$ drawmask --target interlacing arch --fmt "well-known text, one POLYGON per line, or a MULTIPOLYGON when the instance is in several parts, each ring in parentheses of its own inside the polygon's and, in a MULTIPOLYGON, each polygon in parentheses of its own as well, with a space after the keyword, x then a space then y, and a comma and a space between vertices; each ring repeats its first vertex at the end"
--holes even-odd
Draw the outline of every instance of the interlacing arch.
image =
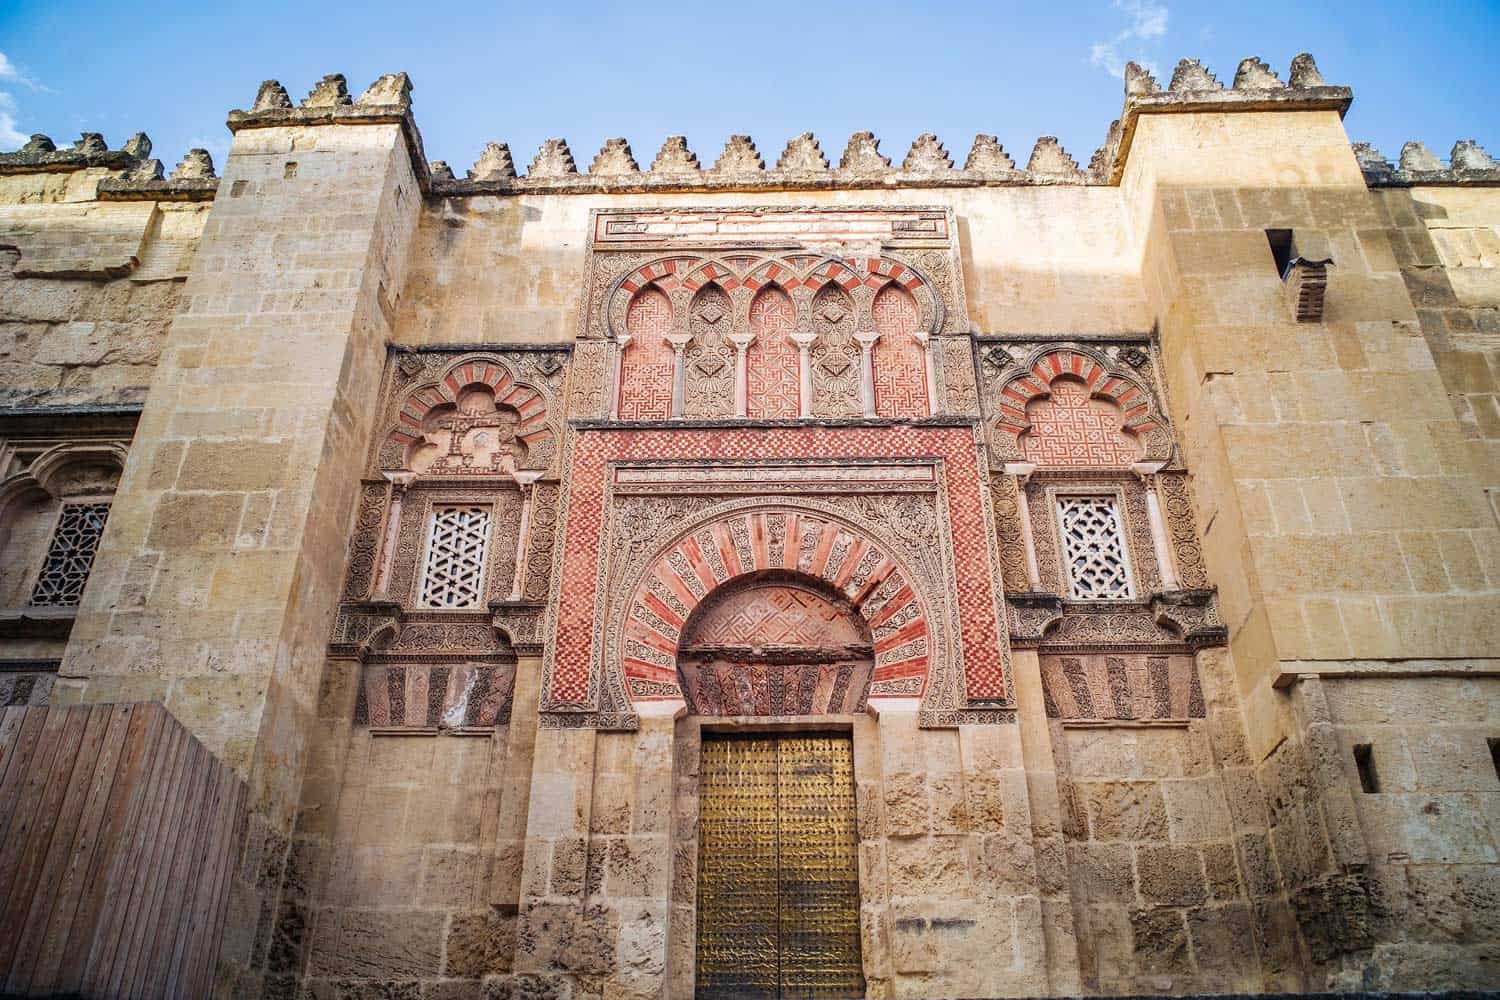
POLYGON ((1104 400, 1118 408, 1121 432, 1140 444, 1140 461, 1168 461, 1171 456, 1171 436, 1166 423, 1151 392, 1133 377, 1111 366, 1103 359, 1076 347, 1044 349, 1033 355, 1025 369, 1015 374, 1002 385, 997 398, 993 443, 1003 457, 1020 459, 1025 455, 1023 439, 1033 428, 1032 414, 1027 407, 1052 397, 1058 387, 1079 386, 1078 394, 1089 399, 1104 400))
POLYGON ((677 655, 684 625, 704 600, 727 584, 755 574, 790 573, 822 582, 847 600, 870 629, 875 657, 869 696, 919 697, 925 687, 932 651, 929 612, 910 575, 884 545, 861 530, 823 514, 793 509, 734 511, 687 531, 656 557, 641 576, 626 609, 619 663, 632 701, 681 699, 677 655))

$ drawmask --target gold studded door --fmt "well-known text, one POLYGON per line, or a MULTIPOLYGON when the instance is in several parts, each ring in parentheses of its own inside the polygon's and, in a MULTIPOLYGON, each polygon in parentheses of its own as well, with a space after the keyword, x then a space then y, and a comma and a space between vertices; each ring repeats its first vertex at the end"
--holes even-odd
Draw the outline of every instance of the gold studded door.
POLYGON ((861 969, 852 744, 846 736, 704 735, 701 759, 696 971, 697 995, 702 998, 844 998, 864 995, 861 969))

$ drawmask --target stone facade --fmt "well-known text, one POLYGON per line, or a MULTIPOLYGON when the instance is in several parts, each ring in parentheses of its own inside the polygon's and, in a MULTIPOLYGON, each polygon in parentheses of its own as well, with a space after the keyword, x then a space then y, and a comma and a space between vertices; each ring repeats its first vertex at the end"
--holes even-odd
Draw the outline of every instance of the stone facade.
POLYGON ((699 942, 723 930, 703 831, 725 802, 704 777, 709 743, 748 733, 846 740, 852 754, 854 975, 872 998, 1460 989, 1500 981, 1500 168, 1471 141, 1443 161, 1412 144, 1394 167, 1343 131, 1351 96, 1300 55, 1286 79, 1247 59, 1228 88, 1188 59, 1166 87, 1131 65, 1123 113, 1086 169, 1045 136, 1023 168, 983 133, 961 164, 930 134, 897 163, 859 132, 836 161, 807 133, 769 160, 740 135, 710 165, 674 136, 643 170, 625 140, 610 140, 583 174, 564 140, 548 140, 524 176, 496 142, 463 178, 424 157, 405 75, 381 77, 356 99, 334 74, 296 105, 274 80, 228 122, 235 136, 221 175, 195 150, 168 176, 141 135, 115 151, 93 135, 62 151, 42 136, 0 160, 0 693, 5 705, 158 701, 249 787, 215 983, 219 996, 691 997, 699 985, 699 942))

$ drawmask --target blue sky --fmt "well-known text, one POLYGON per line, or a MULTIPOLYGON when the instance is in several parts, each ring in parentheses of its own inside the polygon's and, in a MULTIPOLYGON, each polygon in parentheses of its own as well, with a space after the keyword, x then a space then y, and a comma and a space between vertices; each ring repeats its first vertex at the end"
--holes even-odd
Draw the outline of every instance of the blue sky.
POLYGON ((564 136, 583 170, 608 136, 624 135, 645 167, 667 134, 682 133, 707 167, 731 133, 749 133, 770 165, 792 135, 811 129, 835 162, 852 130, 871 129, 898 163, 916 134, 933 130, 960 164, 976 131, 994 133, 1022 166, 1039 134, 1053 134, 1084 164, 1121 106, 1120 64, 1131 57, 1154 65, 1164 86, 1178 58, 1197 56, 1227 85, 1241 57, 1259 55, 1284 79, 1293 54, 1311 50, 1329 82, 1353 86, 1356 100, 1347 120, 1352 139, 1372 141, 1391 159, 1407 139, 1421 139, 1445 157, 1455 139, 1476 138, 1499 157, 1500 3, 1281 2, 1191 4, 1165 0, 1058 0, 1013 4, 754 3, 388 4, 285 3, 157 4, 0 0, 0 149, 13 149, 31 132, 45 132, 61 145, 84 130, 102 132, 112 146, 145 129, 169 170, 189 146, 206 146, 221 163, 230 139, 223 124, 228 109, 248 107, 262 78, 279 78, 298 101, 324 73, 343 72, 355 94, 381 73, 405 69, 414 79, 417 117, 430 159, 447 159, 461 177, 487 140, 506 141, 523 168, 545 137, 564 136))

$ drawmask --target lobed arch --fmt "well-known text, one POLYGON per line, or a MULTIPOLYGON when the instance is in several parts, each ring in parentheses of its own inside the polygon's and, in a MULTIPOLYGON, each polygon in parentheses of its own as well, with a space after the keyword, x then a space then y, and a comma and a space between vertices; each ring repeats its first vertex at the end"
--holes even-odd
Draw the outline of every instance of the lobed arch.
POLYGON ((668 254, 640 264, 614 281, 603 297, 606 334, 614 340, 627 331, 625 320, 630 301, 653 284, 678 304, 678 296, 690 297, 711 281, 735 297, 740 293, 751 295, 773 281, 794 297, 803 289, 809 295, 831 283, 860 301, 868 321, 868 302, 887 283, 895 283, 915 298, 922 312, 921 330, 933 334, 940 332, 947 316, 941 295, 928 277, 914 265, 888 257, 843 257, 794 253, 722 256, 668 254))
POLYGON ((1054 383, 1063 380, 1083 385, 1090 399, 1102 399, 1120 408, 1122 432, 1139 442, 1142 462, 1166 462, 1171 460, 1173 446, 1169 426, 1149 388, 1093 351, 1074 346, 1038 349, 1029 356, 1024 366, 1000 384, 996 405, 997 416, 992 420, 992 443, 1000 457, 1020 461, 1024 456, 1021 439, 1033 426, 1027 407, 1052 395, 1054 383))
POLYGON ((548 398, 542 390, 519 379, 513 368, 500 358, 489 356, 470 356, 455 362, 435 381, 424 383, 409 390, 398 411, 394 428, 390 430, 380 454, 381 471, 406 471, 415 449, 430 439, 429 418, 441 407, 457 407, 464 394, 481 388, 491 394, 496 406, 516 413, 515 439, 525 448, 526 466, 546 468, 556 453, 556 432, 549 417, 548 398))
POLYGON ((916 582, 918 578, 887 545, 859 526, 821 511, 779 506, 741 509, 719 514, 681 533, 657 553, 635 579, 620 613, 619 646, 609 654, 632 702, 683 700, 677 658, 685 628, 701 605, 728 586, 741 586, 746 579, 774 574, 824 587, 849 605, 869 632, 873 661, 868 696, 916 698, 925 692, 938 638, 932 633, 930 604, 916 582))

